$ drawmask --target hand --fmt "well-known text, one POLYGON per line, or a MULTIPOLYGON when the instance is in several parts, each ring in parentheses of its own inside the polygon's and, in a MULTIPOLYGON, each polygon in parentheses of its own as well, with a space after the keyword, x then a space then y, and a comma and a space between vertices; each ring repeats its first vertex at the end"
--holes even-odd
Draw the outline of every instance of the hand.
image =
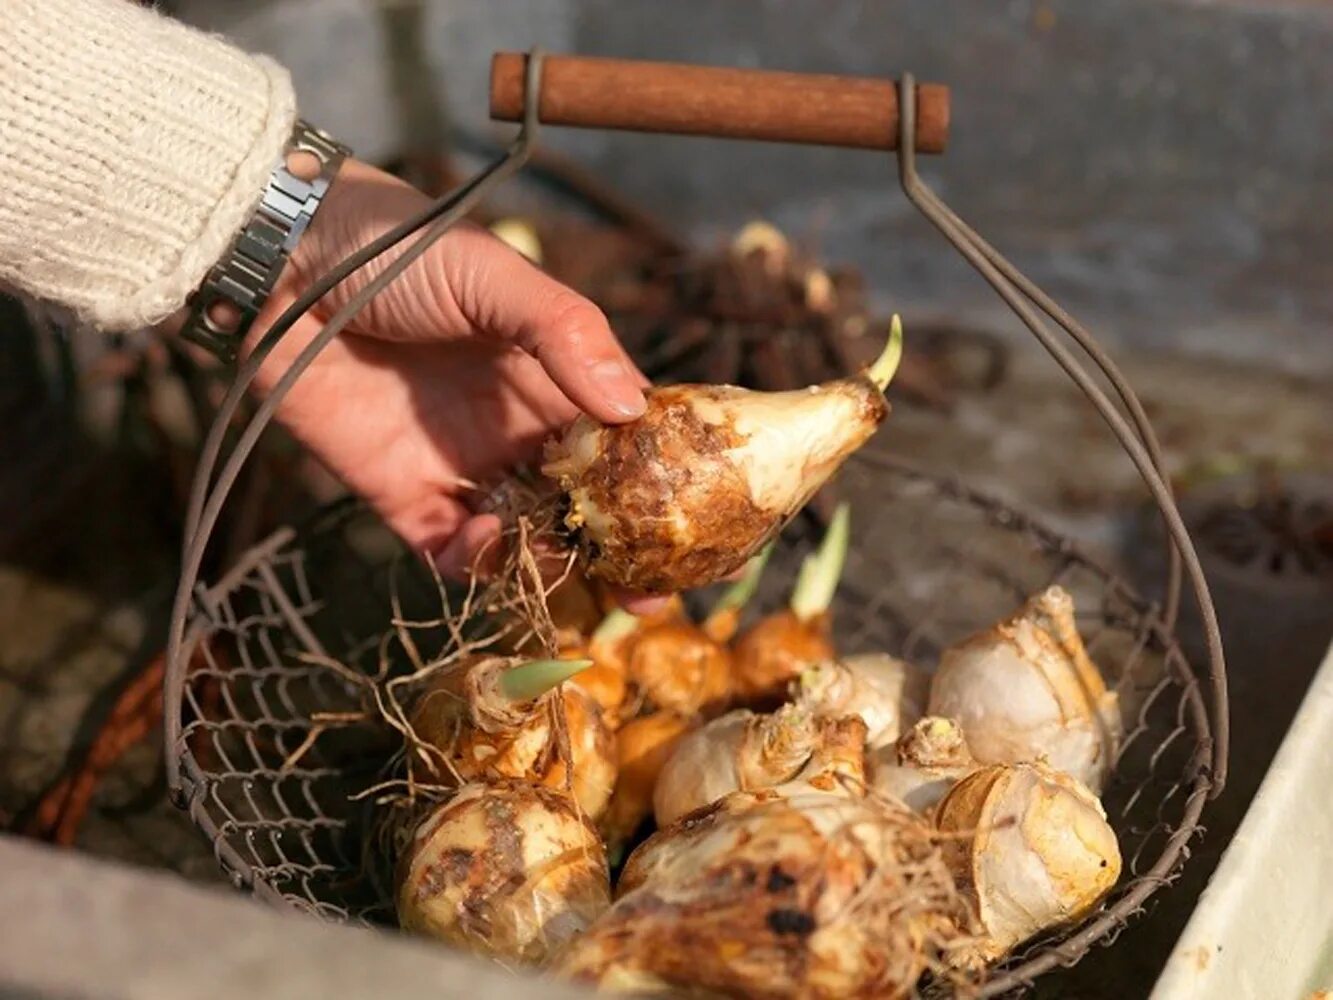
MULTIPOLYGON (((475 484, 493 478, 515 464, 538 457, 542 440, 583 411, 607 424, 627 421, 643 413, 645 380, 616 339, 599 308, 552 279, 487 231, 460 223, 373 300, 300 377, 278 411, 279 419, 326 467, 373 506, 397 534, 454 578, 464 574, 500 529, 495 515, 474 516, 475 484)), ((348 159, 251 332, 251 345, 313 280, 344 257, 424 207, 428 200, 413 188, 364 163, 348 159)), ((395 248, 332 291, 292 328, 267 358, 255 383, 258 392, 267 393, 328 317, 400 252, 395 248)), ((645 610, 657 602, 626 597, 633 610, 645 610)))

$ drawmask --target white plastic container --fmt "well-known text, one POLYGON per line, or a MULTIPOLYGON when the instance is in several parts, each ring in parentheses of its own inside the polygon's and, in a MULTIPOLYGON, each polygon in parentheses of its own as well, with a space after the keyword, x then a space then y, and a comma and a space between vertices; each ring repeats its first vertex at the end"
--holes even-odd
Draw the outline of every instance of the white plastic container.
POLYGON ((1307 1000, 1325 990, 1333 991, 1333 653, 1330 649, 1233 841, 1229 845, 1151 995, 1151 1000, 1307 1000))

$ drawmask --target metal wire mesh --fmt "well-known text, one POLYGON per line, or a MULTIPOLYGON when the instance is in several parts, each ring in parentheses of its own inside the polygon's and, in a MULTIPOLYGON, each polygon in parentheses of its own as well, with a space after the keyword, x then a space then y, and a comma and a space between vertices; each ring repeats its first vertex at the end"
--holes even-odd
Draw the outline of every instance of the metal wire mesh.
MULTIPOLYGON (((355 798, 378 780, 394 748, 394 734, 358 717, 360 688, 321 662, 333 658, 363 672, 383 668, 392 590, 403 615, 426 617, 439 603, 433 580, 361 509, 343 505, 301 532, 283 532, 253 550, 228 578, 201 594, 188 645, 191 658, 181 697, 167 709, 179 714, 180 736, 172 750, 181 758, 187 808, 215 843, 220 862, 237 884, 304 910, 340 920, 379 924, 393 917, 386 865, 370 837, 370 805, 355 798)), ((1094 659, 1120 695, 1127 735, 1104 797, 1125 857, 1125 876, 1110 901, 1081 924, 1046 935, 1012 958, 986 989, 990 995, 1020 984, 1055 963, 1073 963, 1096 938, 1106 942, 1140 910, 1143 897, 1167 883, 1184 858, 1208 784, 1206 768, 1210 739, 1197 679, 1153 607, 1063 538, 998 500, 872 454, 848 468, 843 484, 853 504, 857 540, 835 608, 842 651, 887 650, 931 667, 944 647, 1010 613, 1030 594, 1057 582, 1074 594, 1081 632, 1094 659)), ((754 612, 781 605, 805 543, 792 537, 776 553, 754 612)))

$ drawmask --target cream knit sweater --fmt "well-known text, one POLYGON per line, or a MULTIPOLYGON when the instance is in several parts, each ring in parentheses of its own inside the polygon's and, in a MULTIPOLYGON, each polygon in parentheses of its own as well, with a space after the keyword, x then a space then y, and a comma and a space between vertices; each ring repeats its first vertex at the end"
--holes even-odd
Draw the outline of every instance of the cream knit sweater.
POLYGON ((182 305, 254 210, 292 127, 296 108, 290 79, 281 67, 124 0, 0 0, 0 284, 71 309, 80 320, 107 329, 129 329, 158 321, 182 305))

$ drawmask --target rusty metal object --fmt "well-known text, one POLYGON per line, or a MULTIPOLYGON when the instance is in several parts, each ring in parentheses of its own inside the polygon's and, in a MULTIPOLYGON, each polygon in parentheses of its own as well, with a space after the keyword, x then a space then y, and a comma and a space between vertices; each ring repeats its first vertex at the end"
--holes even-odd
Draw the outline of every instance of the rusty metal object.
MULTIPOLYGON (((26 813, 21 829, 24 835, 65 847, 74 846, 98 789, 119 761, 132 749, 151 737, 162 725, 164 710, 165 651, 152 656, 125 681, 89 745, 26 813)), ((220 689, 214 680, 200 683, 200 718, 217 719, 224 715, 220 689)), ((201 758, 216 767, 216 758, 207 757, 207 747, 197 747, 205 753, 201 758)))
POLYGON ((161 723, 163 708, 163 686, 165 655, 159 653, 134 675, 124 687, 80 762, 57 781, 34 808, 33 814, 23 830, 26 835, 46 840, 61 846, 73 846, 97 788, 104 776, 127 751, 148 737, 161 723))

